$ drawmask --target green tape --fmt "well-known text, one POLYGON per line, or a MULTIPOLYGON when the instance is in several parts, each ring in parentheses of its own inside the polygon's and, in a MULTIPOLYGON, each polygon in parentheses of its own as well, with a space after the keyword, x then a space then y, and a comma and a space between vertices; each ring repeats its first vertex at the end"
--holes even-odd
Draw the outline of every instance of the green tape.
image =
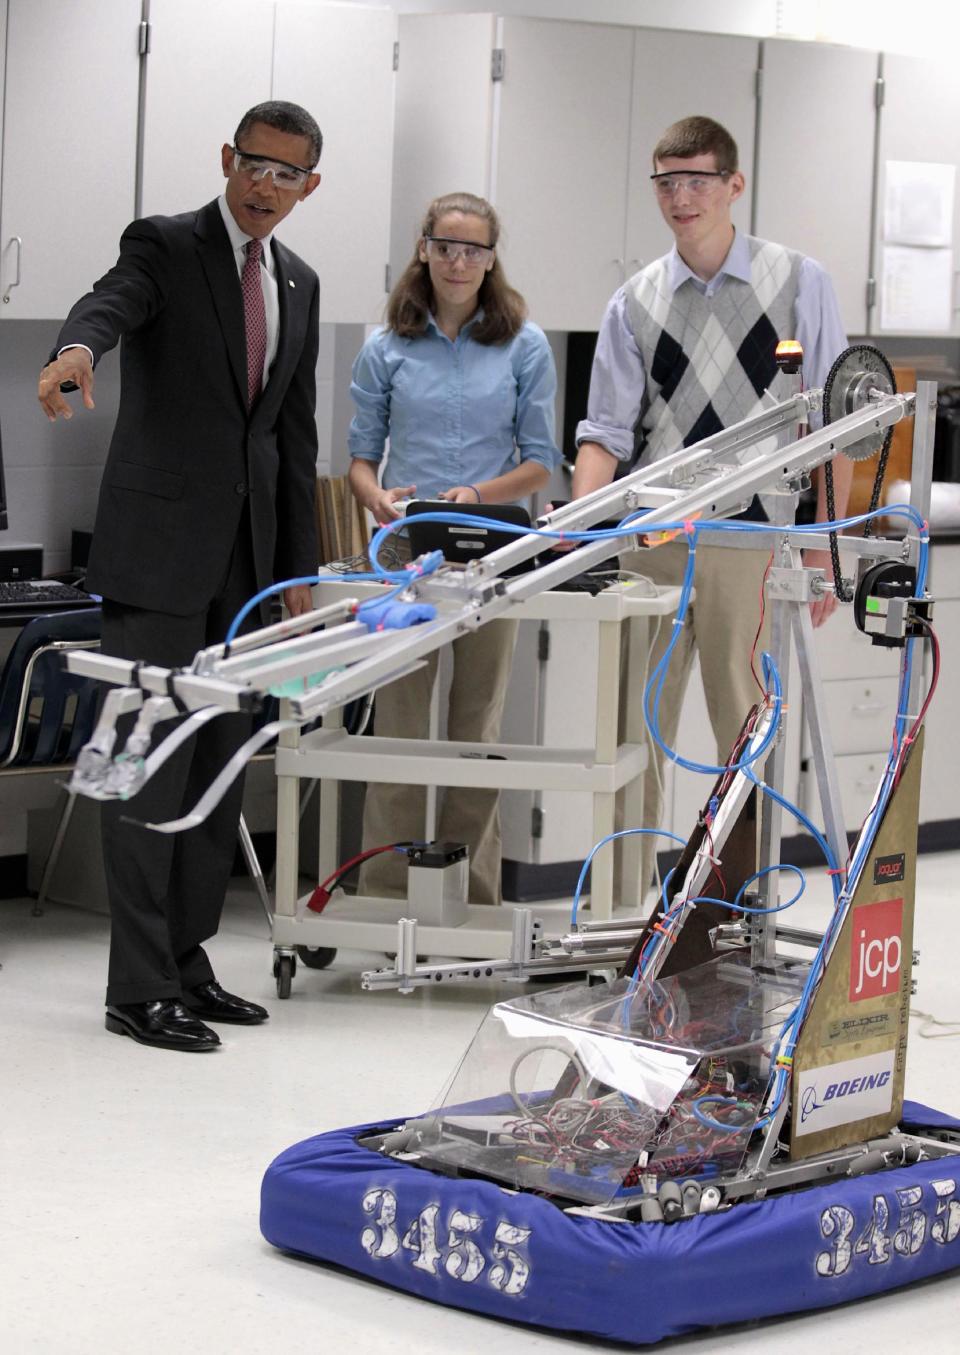
POLYGON ((342 666, 325 670, 309 675, 305 678, 293 678, 269 688, 269 694, 278 698, 297 697, 305 691, 318 686, 322 684, 330 674, 343 671, 342 666))

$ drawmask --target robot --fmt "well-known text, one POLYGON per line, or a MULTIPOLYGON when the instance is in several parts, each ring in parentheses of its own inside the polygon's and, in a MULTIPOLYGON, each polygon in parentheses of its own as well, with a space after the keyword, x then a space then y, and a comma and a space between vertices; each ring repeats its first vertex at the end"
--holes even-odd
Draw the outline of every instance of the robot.
MULTIPOLYGON (((258 733, 184 820, 152 827, 175 832, 205 816, 242 760, 271 738, 405 672, 432 648, 613 553, 626 538, 653 549, 667 535, 759 533, 775 553, 766 593, 774 616, 762 698, 748 715, 651 917, 572 925, 567 936, 544 941, 531 916, 518 909, 510 958, 482 964, 417 964, 416 920, 401 921, 394 967, 364 975, 364 986, 412 990, 439 982, 591 971, 607 980, 515 995, 492 1006, 438 1104, 422 1115, 324 1134, 287 1149, 265 1173, 260 1227, 275 1246, 345 1266, 427 1298, 518 1321, 642 1343, 706 1326, 825 1306, 916 1281, 960 1265, 960 1120, 904 1100, 923 720, 940 666, 926 579, 934 387, 898 395, 883 355, 863 344, 840 356, 823 391, 802 391, 795 355, 783 355, 793 393, 749 419, 542 518, 538 531, 581 539, 580 549, 520 575, 506 572, 543 548, 535 532, 455 573, 426 558, 398 577, 381 568, 385 595, 375 606, 345 602, 201 652, 186 671, 143 668, 87 652, 70 655, 70 669, 112 683, 100 724, 74 775, 74 788, 100 798, 131 795, 196 724, 279 693, 284 717, 258 733), (837 591, 874 642, 901 650, 901 678, 890 754, 868 816, 848 850, 807 605, 830 582, 800 565, 801 546, 832 547, 837 591), (840 452, 881 458, 868 524, 875 520, 892 424, 915 415, 912 502, 883 510, 907 527, 903 537, 855 536, 856 579, 841 578, 835 525, 796 527, 796 498, 810 472, 840 452), (779 859, 783 816, 798 818, 819 843, 833 881, 834 905, 822 934, 783 925, 781 887, 801 873, 779 859), (783 796, 783 723, 791 645, 796 645, 825 828, 822 832, 783 796), (774 497, 770 523, 734 524, 726 520, 761 489, 774 497), (152 729, 179 701, 191 714, 154 748, 152 729), (139 718, 123 749, 115 752, 115 717, 136 709, 139 718), (794 432, 820 411, 824 426, 797 439, 794 432), (615 533, 590 528, 613 517, 622 522, 615 533)), ((659 669, 647 683, 646 708, 655 738, 659 669)))

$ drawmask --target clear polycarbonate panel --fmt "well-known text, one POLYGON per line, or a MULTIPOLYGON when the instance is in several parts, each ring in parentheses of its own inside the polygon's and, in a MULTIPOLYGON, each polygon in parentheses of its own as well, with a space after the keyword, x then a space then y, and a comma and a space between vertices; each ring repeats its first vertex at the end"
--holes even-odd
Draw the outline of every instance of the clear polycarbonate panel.
POLYGON ((428 1166, 460 1171, 577 1202, 604 1204, 625 1193, 650 1190, 665 1179, 706 1178, 737 1169, 742 1162, 767 1089, 772 1044, 786 1016, 796 1003, 805 972, 802 965, 782 961, 755 972, 746 955, 732 953, 679 975, 646 985, 626 979, 598 987, 566 986, 499 1003, 488 1013, 437 1107, 407 1126, 415 1131, 404 1146, 428 1166))

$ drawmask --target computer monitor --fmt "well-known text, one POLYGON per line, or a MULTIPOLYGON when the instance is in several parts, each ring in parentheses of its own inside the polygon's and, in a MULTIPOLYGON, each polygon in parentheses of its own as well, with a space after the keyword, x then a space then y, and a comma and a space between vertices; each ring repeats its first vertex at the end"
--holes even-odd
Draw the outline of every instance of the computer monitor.
POLYGON ((8 528, 7 505, 3 464, 2 439, 2 432, 0 432, 0 531, 8 528))

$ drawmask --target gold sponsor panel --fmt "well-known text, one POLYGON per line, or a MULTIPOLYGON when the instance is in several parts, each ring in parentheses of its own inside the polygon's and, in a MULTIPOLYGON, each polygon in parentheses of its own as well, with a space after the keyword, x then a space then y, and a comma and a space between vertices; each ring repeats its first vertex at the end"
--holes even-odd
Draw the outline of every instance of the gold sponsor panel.
POLYGON ((899 1122, 902 1107, 912 967, 917 828, 923 735, 921 731, 890 801, 833 950, 795 1050, 791 1093, 792 1099, 791 1159, 797 1160, 885 1134, 899 1122), (800 1136, 795 1133, 802 1117, 797 1094, 803 1074, 844 1061, 875 1056, 891 1049, 894 1053, 891 1111, 800 1136), (870 934, 870 921, 896 915, 899 926, 899 952, 870 934), (875 881, 874 862, 902 856, 904 870, 875 881), (891 967, 891 955, 899 960, 895 972, 891 967), (872 996, 871 984, 883 990, 872 996))

